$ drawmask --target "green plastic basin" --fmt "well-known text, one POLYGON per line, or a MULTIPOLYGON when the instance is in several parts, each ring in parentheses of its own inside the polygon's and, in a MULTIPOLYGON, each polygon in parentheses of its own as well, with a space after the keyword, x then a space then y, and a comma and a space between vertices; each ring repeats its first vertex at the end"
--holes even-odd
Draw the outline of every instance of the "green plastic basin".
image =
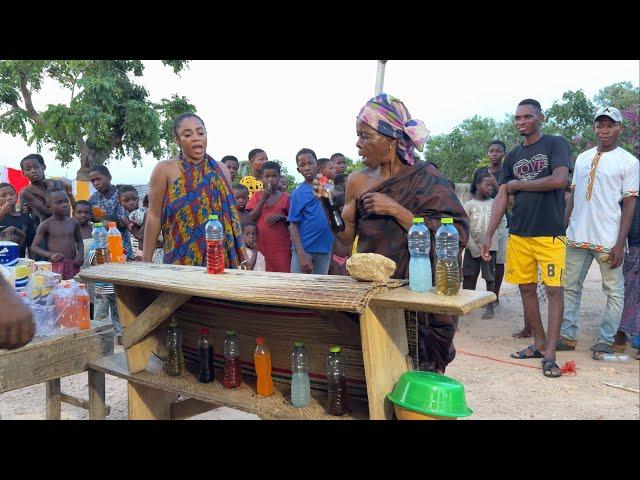
POLYGON ((425 414, 446 417, 464 417, 472 415, 472 410, 467 406, 463 384, 453 378, 431 372, 417 371, 403 373, 397 382, 393 392, 388 394, 387 398, 394 404, 406 409, 425 414))

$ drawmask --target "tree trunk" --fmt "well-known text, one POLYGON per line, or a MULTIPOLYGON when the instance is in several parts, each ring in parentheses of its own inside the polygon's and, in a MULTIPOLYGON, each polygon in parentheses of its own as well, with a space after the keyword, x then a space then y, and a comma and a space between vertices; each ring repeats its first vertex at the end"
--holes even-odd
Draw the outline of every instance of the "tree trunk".
POLYGON ((89 174, 92 168, 104 164, 109 155, 107 152, 101 151, 92 150, 88 149, 81 156, 81 166, 77 173, 76 180, 89 181, 89 174))

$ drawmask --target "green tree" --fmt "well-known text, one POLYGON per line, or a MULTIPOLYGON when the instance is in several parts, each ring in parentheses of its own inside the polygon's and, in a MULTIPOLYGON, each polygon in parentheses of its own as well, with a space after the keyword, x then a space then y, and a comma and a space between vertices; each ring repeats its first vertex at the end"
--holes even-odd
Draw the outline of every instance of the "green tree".
POLYGON ((274 161, 280 165, 281 169, 281 176, 284 176, 287 180, 287 192, 291 193, 296 187, 297 185, 295 177, 289 173, 286 167, 282 162, 282 161, 275 159, 277 160, 272 160, 274 161))
POLYGON ((563 94, 561 101, 557 101, 545 112, 546 124, 543 131, 548 134, 559 135, 565 138, 570 144, 574 158, 581 152, 595 145, 595 137, 592 130, 593 120, 593 116, 596 110, 594 104, 587 98, 582 90, 576 91, 568 91, 563 94))
POLYGON ((360 160, 355 161, 348 157, 345 157, 345 166, 346 164, 345 174, 348 175, 353 172, 359 170, 363 169, 365 167, 364 163, 360 160))
MULTIPOLYGON (((136 60, 62 60, 30 61, 0 60, 0 131, 23 138, 29 145, 36 144, 38 152, 46 144, 51 144, 58 160, 65 166, 78 156, 81 165, 76 177, 85 181, 92 167, 103 164, 111 157, 118 159, 130 157, 134 165, 141 161, 142 150, 157 158, 176 152, 170 125, 174 116, 185 111, 196 111, 185 97, 175 95, 156 104, 149 101, 147 89, 133 81, 132 77, 141 77, 144 69, 143 62, 136 60), (42 112, 34 109, 33 98, 41 89, 47 76, 69 92, 69 101, 63 104, 49 105, 42 112)), ((187 61, 165 59, 164 64, 178 74, 186 67, 187 61)))
POLYGON ((624 129, 620 137, 620 143, 622 147, 631 152, 637 157, 640 157, 640 88, 634 87, 631 82, 621 82, 605 87, 595 96, 594 101, 598 107, 612 106, 618 108, 622 113, 624 125, 624 129))

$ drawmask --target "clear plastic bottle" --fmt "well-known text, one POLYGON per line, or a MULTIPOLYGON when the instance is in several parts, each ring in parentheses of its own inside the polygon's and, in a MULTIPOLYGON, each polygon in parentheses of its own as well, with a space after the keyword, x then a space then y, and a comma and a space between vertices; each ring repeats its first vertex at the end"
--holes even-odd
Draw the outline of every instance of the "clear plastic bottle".
POLYGON ((601 361, 610 362, 615 362, 624 363, 629 361, 630 360, 630 356, 625 354, 618 354, 610 353, 612 354, 605 353, 600 355, 599 355, 598 359, 601 361))
POLYGON ((165 364, 165 372, 171 376, 181 376, 184 372, 184 358, 182 348, 182 342, 181 333, 177 321, 172 320, 169 324, 166 341, 166 343, 168 354, 165 364))
POLYGON ((199 382, 204 383, 212 382, 215 378, 213 363, 213 348, 208 339, 209 330, 206 328, 200 328, 200 338, 198 343, 199 361, 200 359, 199 370, 199 382))
POLYGON ((205 227, 205 234, 207 247, 206 252, 206 261, 207 273, 212 274, 220 274, 224 272, 225 265, 223 245, 223 229, 222 225, 219 221, 217 215, 210 215, 209 220, 205 227))
POLYGON ((341 348, 338 346, 332 346, 326 362, 326 369, 328 385, 328 411, 330 415, 337 416, 341 416, 348 413, 346 379, 346 363, 340 352, 341 348))
POLYGON ((452 296, 458 294, 460 287, 460 272, 457 257, 459 249, 459 235, 456 229, 453 225, 453 219, 445 217, 441 219, 441 226, 438 230, 435 237, 436 247, 436 293, 440 295, 452 296))
POLYGON ((226 334, 224 342, 224 355, 225 361, 224 365, 223 386, 226 388, 236 388, 241 385, 242 381, 241 371, 239 361, 239 350, 238 341, 234 330, 228 330, 226 334))
POLYGON ((75 296, 75 312, 77 316, 77 325, 80 330, 90 329, 90 297, 85 284, 78 284, 78 289, 75 296))
POLYGON ((104 227, 102 223, 96 223, 93 225, 92 236, 94 241, 95 255, 96 264, 100 265, 101 264, 107 263, 110 261, 109 254, 107 246, 107 240, 108 232, 104 227))
POLYGON ((296 340, 294 348, 291 354, 292 376, 291 387, 291 402, 294 407, 306 407, 310 401, 310 389, 309 366, 309 356, 303 342, 296 340))
POLYGON ((432 272, 429 254, 430 250, 430 230, 425 226, 423 217, 417 217, 413 219, 413 224, 408 233, 408 247, 410 255, 409 272, 409 286, 411 290, 419 292, 429 291, 432 287, 432 272))
POLYGON ((110 261, 116 263, 124 263, 126 260, 123 249, 123 243, 122 236, 119 230, 118 230, 115 222, 110 222, 106 225, 109 227, 107 238, 108 248, 110 256, 110 261))
POLYGON ((274 387, 272 377, 272 369, 271 354, 265 342, 265 338, 261 336, 256 338, 256 348, 254 352, 254 361, 257 378, 257 394, 261 397, 265 397, 274 394, 274 387))

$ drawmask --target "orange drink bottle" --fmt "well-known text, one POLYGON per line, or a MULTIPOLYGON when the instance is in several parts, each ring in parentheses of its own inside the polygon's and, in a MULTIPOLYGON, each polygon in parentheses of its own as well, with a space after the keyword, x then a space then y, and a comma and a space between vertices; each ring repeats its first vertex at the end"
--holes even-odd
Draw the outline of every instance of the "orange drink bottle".
POLYGON ((271 396, 274 392, 274 387, 271 375, 272 371, 271 358, 270 352, 267 346, 266 347, 264 337, 257 337, 256 342, 257 345, 254 354, 254 361, 257 378, 257 392, 258 396, 262 397, 271 396))
POLYGON ((76 295, 75 299, 77 320, 77 324, 78 328, 82 330, 90 328, 90 298, 86 288, 86 284, 79 284, 79 288, 76 295))
POLYGON ((108 228, 109 228, 107 237, 108 249, 110 253, 110 258, 111 262, 119 263, 123 263, 126 261, 124 256, 123 249, 123 244, 122 237, 119 231, 116 227, 116 222, 108 222, 108 228))

